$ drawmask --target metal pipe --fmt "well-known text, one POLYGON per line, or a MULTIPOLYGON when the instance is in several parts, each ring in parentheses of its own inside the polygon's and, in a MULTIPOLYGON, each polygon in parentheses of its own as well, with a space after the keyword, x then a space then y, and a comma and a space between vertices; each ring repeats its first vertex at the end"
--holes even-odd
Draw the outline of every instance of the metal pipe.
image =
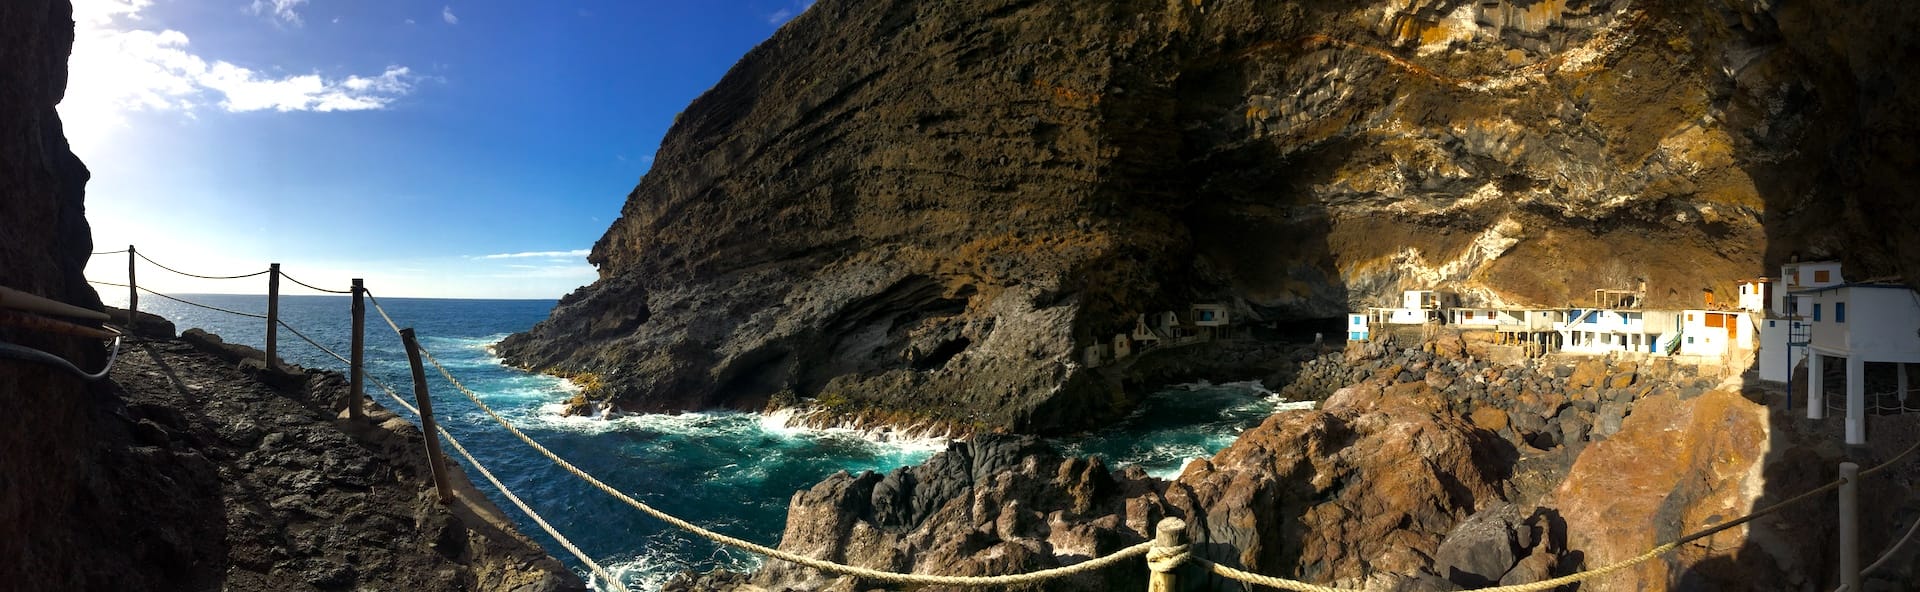
POLYGON ((40 316, 17 312, 0 310, 0 323, 28 329, 103 340, 117 338, 120 334, 109 330, 85 326, 40 316))
POLYGON ((110 317, 103 312, 88 309, 68 304, 3 286, 0 286, 0 308, 98 321, 107 321, 110 317))

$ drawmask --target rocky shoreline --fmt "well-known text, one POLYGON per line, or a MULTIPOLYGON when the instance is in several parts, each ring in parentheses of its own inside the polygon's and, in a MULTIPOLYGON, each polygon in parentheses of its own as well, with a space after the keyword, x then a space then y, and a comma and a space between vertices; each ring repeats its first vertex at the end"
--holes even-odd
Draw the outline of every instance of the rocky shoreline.
POLYGON ((132 440, 122 453, 180 489, 131 494, 166 496, 177 511, 156 515, 148 525, 157 552, 178 562, 180 589, 267 590, 514 590, 526 592, 586 590, 578 577, 525 536, 467 480, 458 465, 449 464, 456 500, 442 505, 433 490, 418 427, 371 401, 366 422, 358 425, 344 418, 347 383, 341 374, 286 365, 269 369, 261 352, 192 328, 174 339, 171 327, 151 316, 141 323, 146 336, 129 340, 112 376, 132 440))
MULTIPOLYGON (((869 568, 960 575, 1004 574, 1071 564, 1146 540, 1156 520, 1173 515, 1187 520, 1205 556, 1222 564, 1319 583, 1382 590, 1445 590, 1543 580, 1625 559, 1672 537, 1723 521, 1829 480, 1842 457, 1833 423, 1811 422, 1766 406, 1780 391, 1686 366, 1627 359, 1557 357, 1506 365, 1487 362, 1457 335, 1409 346, 1359 345, 1300 361, 1281 391, 1308 392, 1339 384, 1317 410, 1278 413, 1212 458, 1190 464, 1175 480, 1154 479, 1137 468, 1113 470, 1098 459, 1064 458, 1031 437, 980 435, 955 444, 924 464, 881 474, 838 474, 794 496, 780 548, 869 568)), ((1583 585, 1582 590, 1705 589, 1824 589, 1831 586, 1834 511, 1830 498, 1759 520, 1636 568, 1583 585)), ((668 590, 890 590, 880 583, 838 578, 775 562, 753 573, 683 574, 668 590)), ((1920 510, 1920 496, 1911 489, 1920 463, 1907 463, 1862 490, 1890 519, 1866 534, 1866 549, 1883 549, 1920 510)), ((1862 462, 1888 458, 1920 435, 1920 417, 1875 417, 1876 447, 1849 452, 1862 462)), ((1144 585, 1145 566, 1134 563, 1028 590, 1135 590, 1144 585)), ((1909 589, 1915 582, 1917 551, 1909 550, 1871 580, 1870 589, 1909 589)), ((1208 589, 1237 590, 1239 585, 1198 575, 1208 589)))

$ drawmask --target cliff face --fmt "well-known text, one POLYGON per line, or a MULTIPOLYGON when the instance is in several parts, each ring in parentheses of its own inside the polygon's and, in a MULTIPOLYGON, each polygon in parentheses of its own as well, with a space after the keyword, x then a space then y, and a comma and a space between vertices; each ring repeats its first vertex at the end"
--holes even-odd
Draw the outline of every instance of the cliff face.
POLYGON ((1314 318, 1390 301, 1400 289, 1443 285, 1486 304, 1557 305, 1583 301, 1591 289, 1648 286, 1652 305, 1686 305, 1793 256, 1842 258, 1862 277, 1920 265, 1914 245, 1883 237, 1913 221, 1913 100, 1894 56, 1913 56, 1914 10, 1895 4, 1611 1, 1483 2, 1427 0, 1319 3, 1211 2, 862 2, 823 0, 752 52, 676 120, 654 163, 591 256, 602 278, 563 299, 550 320, 500 345, 511 362, 564 375, 588 375, 626 409, 756 408, 783 391, 850 413, 886 410, 906 418, 1026 432, 1071 429, 1103 421, 1129 402, 1113 381, 1075 362, 1077 350, 1128 328, 1136 315, 1217 300, 1244 322, 1314 318))
MULTIPOLYGON (((98 465, 94 394, 85 382, 42 365, 0 359, 0 399, 10 411, 0 415, 0 532, 9 533, 0 540, 0 579, 30 589, 67 589, 121 585, 134 590, 159 588, 146 578, 114 579, 116 570, 137 562, 137 545, 109 545, 116 537, 100 531, 129 524, 128 509, 114 487, 98 480, 108 468, 98 465), (102 530, 75 532, 78 525, 97 521, 102 530)), ((0 5, 0 285, 84 306, 98 306, 98 300, 81 275, 92 245, 83 212, 83 190, 89 172, 69 150, 55 108, 66 88, 66 59, 73 40, 70 4, 64 0, 28 0, 0 5)), ((97 342, 0 327, 0 340, 59 354, 90 370, 98 368, 105 357, 97 342)))

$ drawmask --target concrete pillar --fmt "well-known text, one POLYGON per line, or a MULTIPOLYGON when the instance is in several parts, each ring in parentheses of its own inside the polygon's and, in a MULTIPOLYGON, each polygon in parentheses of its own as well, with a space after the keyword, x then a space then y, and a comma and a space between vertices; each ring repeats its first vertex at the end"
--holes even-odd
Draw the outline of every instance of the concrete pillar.
POLYGON ((1866 445, 1865 424, 1864 359, 1857 355, 1849 355, 1845 362, 1847 402, 1845 425, 1845 444, 1850 445, 1866 445))
POLYGON ((1897 372, 1897 385, 1898 399, 1903 406, 1907 400, 1907 395, 1909 387, 1909 383, 1906 362, 1896 364, 1897 372))
POLYGON ((1824 419, 1825 413, 1823 374, 1823 355, 1815 351, 1809 350, 1808 356, 1807 403, 1807 418, 1812 419, 1824 419))

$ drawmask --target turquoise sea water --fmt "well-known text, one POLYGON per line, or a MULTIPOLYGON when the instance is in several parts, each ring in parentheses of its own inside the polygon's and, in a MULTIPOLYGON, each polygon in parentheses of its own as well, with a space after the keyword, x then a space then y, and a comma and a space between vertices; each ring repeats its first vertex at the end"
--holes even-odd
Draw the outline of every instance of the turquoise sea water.
MULTIPOLYGON (((415 328, 423 347, 434 353, 459 379, 518 427, 576 465, 637 498, 704 526, 767 544, 777 544, 791 495, 838 471, 886 470, 923 461, 946 444, 937 440, 880 441, 852 431, 789 428, 782 418, 735 412, 626 416, 608 420, 557 416, 558 404, 573 393, 562 380, 505 367, 488 346, 545 318, 555 301, 381 298, 381 302, 401 326, 415 328)), ((656 590, 671 575, 685 569, 752 568, 758 560, 678 532, 560 471, 501 429, 429 368, 429 386, 441 424, 562 533, 635 590, 656 590)), ((1236 434, 1286 405, 1253 383, 1180 386, 1155 395, 1139 413, 1102 432, 1054 441, 1064 453, 1104 455, 1111 467, 1140 465, 1157 475, 1172 475, 1190 458, 1210 454, 1229 444, 1236 434)), ((343 296, 282 296, 281 317, 312 339, 343 355, 347 354, 350 299, 343 296)), ((228 315, 143 295, 141 309, 170 318, 180 330, 199 326, 234 342, 260 347, 264 342, 264 321, 228 315)), ((369 373, 410 397, 411 376, 399 338, 370 309, 366 355, 369 373)), ((584 575, 587 570, 468 468, 470 477, 532 537, 584 575)), ((339 362, 282 331, 280 357, 307 367, 345 370, 339 362)), ((266 310, 263 296, 178 295, 205 304, 254 313, 266 310)), ((396 410, 370 383, 369 395, 396 410)))

